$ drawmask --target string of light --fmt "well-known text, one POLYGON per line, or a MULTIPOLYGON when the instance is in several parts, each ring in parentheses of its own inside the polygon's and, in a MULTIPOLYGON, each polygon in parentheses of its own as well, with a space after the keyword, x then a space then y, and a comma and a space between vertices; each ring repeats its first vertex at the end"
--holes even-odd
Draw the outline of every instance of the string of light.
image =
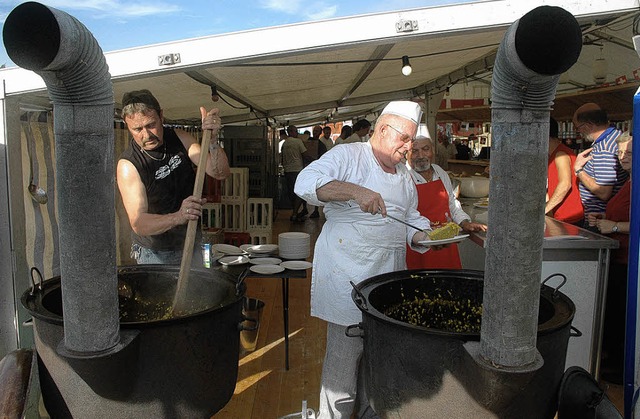
POLYGON ((231 67, 281 67, 286 66, 290 67, 297 66, 318 66, 325 65, 348 64, 353 64, 390 61, 401 61, 402 63, 403 74, 407 75, 411 74, 411 66, 409 62, 410 59, 414 59, 437 56, 447 54, 467 51, 484 48, 494 47, 498 47, 500 43, 496 43, 490 44, 469 47, 438 52, 414 55, 403 55, 403 57, 366 59, 327 61, 316 61, 294 62, 289 61, 285 62, 267 63, 232 63, 228 65, 231 67), (405 74, 406 71, 410 74, 405 74))

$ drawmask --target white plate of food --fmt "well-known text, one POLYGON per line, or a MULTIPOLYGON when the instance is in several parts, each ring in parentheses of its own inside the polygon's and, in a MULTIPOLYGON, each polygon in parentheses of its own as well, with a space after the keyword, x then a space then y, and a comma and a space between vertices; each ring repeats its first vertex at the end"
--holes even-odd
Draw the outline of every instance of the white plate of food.
POLYGON ((486 209, 488 208, 489 204, 488 202, 480 201, 473 204, 473 205, 475 208, 486 209))
POLYGON ((282 261, 281 259, 272 257, 261 257, 259 258, 250 258, 250 263, 255 265, 264 264, 279 265, 282 261))
POLYGON ((232 256, 225 256, 219 259, 218 260, 219 263, 223 265, 240 265, 245 264, 249 262, 249 258, 247 256, 241 255, 236 255, 232 256))
POLYGON ((304 270, 312 267, 313 266, 311 262, 305 261, 285 261, 279 264, 281 266, 287 269, 294 270, 304 270))
POLYGON ((248 247, 247 246, 244 250, 250 253, 261 254, 273 253, 277 251, 278 251, 278 245, 274 244, 263 244, 259 245, 252 245, 248 247))
POLYGON ((460 242, 464 240, 469 237, 469 234, 460 234, 462 235, 457 235, 451 238, 436 240, 429 240, 419 241, 418 243, 421 245, 429 247, 430 246, 435 246, 448 244, 460 242))
POLYGON ((213 243, 212 248, 218 251, 228 255, 244 255, 245 251, 240 248, 236 246, 225 244, 214 244, 213 243))
POLYGON ((285 268, 279 265, 263 264, 259 264, 257 265, 252 265, 250 268, 251 271, 260 274, 264 274, 266 275, 279 273, 284 271, 286 269, 285 268))

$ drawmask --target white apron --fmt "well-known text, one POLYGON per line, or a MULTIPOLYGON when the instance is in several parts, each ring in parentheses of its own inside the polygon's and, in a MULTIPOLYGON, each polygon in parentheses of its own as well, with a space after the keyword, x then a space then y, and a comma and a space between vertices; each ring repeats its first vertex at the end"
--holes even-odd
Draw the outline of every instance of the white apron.
MULTIPOLYGON (((311 315, 345 326, 361 322, 361 314, 351 297, 351 280, 356 284, 363 280, 379 274, 406 269, 405 248, 407 241, 416 231, 388 218, 363 212, 354 201, 348 203, 340 202, 321 203, 327 220, 316 242, 313 264, 311 294, 311 315)), ((318 180, 313 173, 333 176, 337 180, 356 183, 382 194, 388 214, 413 223, 422 228, 429 228, 429 221, 417 212, 417 195, 415 186, 405 167, 398 164, 396 174, 385 173, 379 166, 374 157, 369 143, 356 143, 335 147, 322 158, 309 165, 299 176, 295 191, 312 204, 316 203, 315 189, 328 182, 318 180), (304 188, 305 194, 299 193, 304 188), (344 168, 345 163, 351 167, 344 168)))

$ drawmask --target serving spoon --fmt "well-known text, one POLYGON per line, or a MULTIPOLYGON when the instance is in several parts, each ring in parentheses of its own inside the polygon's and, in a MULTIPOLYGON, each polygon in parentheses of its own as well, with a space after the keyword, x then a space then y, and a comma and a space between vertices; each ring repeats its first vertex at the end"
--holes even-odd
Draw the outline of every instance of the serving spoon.
POLYGON ((388 214, 387 213, 386 217, 401 223, 407 226, 415 229, 422 232, 428 233, 428 231, 424 229, 418 227, 406 222, 407 221, 402 220, 388 214))

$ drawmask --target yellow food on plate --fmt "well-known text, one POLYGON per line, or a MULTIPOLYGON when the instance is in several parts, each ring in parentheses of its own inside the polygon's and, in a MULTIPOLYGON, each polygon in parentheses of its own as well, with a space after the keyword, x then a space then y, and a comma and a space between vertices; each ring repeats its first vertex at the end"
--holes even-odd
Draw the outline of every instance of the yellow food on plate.
POLYGON ((430 240, 440 240, 452 238, 456 236, 462 228, 456 223, 452 222, 448 222, 441 227, 435 229, 428 234, 430 240))

